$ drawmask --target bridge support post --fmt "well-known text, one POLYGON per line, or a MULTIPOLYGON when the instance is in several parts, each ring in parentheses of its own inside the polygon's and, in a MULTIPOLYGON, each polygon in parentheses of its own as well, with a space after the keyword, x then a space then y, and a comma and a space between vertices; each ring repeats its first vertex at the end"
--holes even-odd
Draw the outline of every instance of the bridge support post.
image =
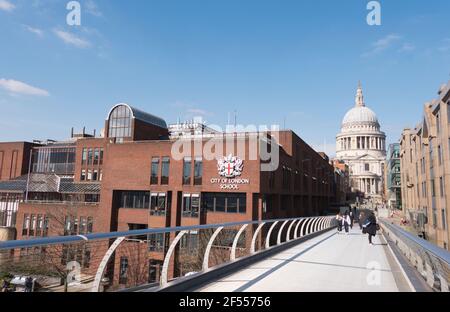
POLYGON ((266 249, 270 248, 270 240, 271 234, 274 228, 279 222, 280 221, 275 221, 270 228, 267 235, 266 240, 266 249))
POLYGON ((100 286, 104 271, 109 260, 115 251, 118 247, 125 239, 125 237, 118 237, 110 247, 104 256, 97 270, 96 274, 91 291, 92 292, 99 292, 100 290, 100 286))
POLYGON ((250 253, 253 254, 256 252, 256 240, 258 235, 262 228, 265 224, 265 222, 262 222, 258 227, 255 232, 253 236, 251 246, 250 253))
POLYGON ((282 232, 287 223, 291 221, 289 220, 288 220, 284 222, 280 228, 278 234, 277 241, 277 245, 281 244, 281 240, 282 232))
POLYGON ((207 245, 204 256, 203 261, 203 265, 202 267, 205 272, 209 267, 209 256, 212 246, 213 243, 216 238, 217 237, 224 227, 218 227, 211 237, 207 245))
POLYGON ((236 250, 239 239, 244 230, 248 227, 248 224, 246 224, 242 226, 236 235, 234 239, 232 247, 230 256, 230 260, 233 261, 236 259, 236 250))
POLYGON ((167 253, 163 263, 163 266, 161 274, 161 286, 165 286, 168 282, 168 269, 170 261, 170 259, 174 251, 176 246, 181 239, 187 232, 188 231, 181 231, 176 237, 170 246, 167 253))

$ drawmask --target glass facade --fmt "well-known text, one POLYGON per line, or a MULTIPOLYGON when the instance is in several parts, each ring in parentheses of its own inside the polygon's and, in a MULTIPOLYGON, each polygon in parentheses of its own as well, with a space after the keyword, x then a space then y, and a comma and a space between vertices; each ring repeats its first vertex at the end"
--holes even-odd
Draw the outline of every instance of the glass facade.
POLYGON ((246 193, 202 193, 202 206, 204 210, 216 212, 237 213, 246 213, 246 193))
POLYGON ((76 147, 41 147, 37 148, 33 151, 32 162, 32 167, 31 169, 33 173, 44 173, 67 174, 74 174, 75 167, 76 147))
POLYGON ((108 137, 112 138, 116 138, 119 142, 126 138, 131 138, 132 134, 132 128, 131 130, 132 122, 132 112, 128 107, 124 105, 120 105, 113 109, 109 117, 108 133, 108 137))

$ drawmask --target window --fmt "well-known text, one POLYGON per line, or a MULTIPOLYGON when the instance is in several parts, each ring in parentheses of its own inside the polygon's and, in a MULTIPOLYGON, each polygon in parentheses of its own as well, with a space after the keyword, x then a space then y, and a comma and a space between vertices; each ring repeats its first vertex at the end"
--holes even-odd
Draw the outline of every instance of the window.
POLYGON ((119 284, 126 284, 127 282, 128 263, 128 258, 126 257, 121 257, 120 259, 120 263, 119 280, 119 284))
POLYGON ((442 164, 443 157, 442 152, 441 146, 439 144, 438 149, 438 161, 440 167, 442 164))
POLYGON ((28 214, 24 214, 23 225, 22 232, 22 236, 27 236, 28 234, 28 232, 30 224, 30 216, 28 214))
POLYGON ((151 174, 151 184, 158 184, 159 165, 159 159, 158 157, 154 157, 153 159, 152 157, 151 174))
POLYGON ((36 235, 36 236, 40 236, 42 235, 43 223, 43 217, 42 215, 38 215, 37 218, 36 235))
POLYGON ((102 181, 103 179, 103 171, 104 170, 100 169, 99 174, 99 181, 102 181))
POLYGON ((441 128, 440 121, 440 115, 439 112, 436 116, 436 121, 437 135, 441 134, 440 133, 441 128))
POLYGON ((98 171, 96 168, 94 171, 93 169, 93 173, 92 180, 94 181, 98 181, 99 176, 98 175, 98 171))
POLYGON ((440 196, 443 197, 445 196, 444 191, 445 193, 444 186, 444 182, 443 177, 441 177, 439 178, 440 186, 440 196))
POLYGON ((150 192, 142 191, 123 191, 125 192, 121 192, 121 197, 120 201, 121 205, 121 208, 142 209, 148 209, 150 206, 150 192))
POLYGON ((164 185, 168 185, 169 183, 169 174, 170 162, 170 158, 168 157, 163 157, 162 159, 161 178, 161 184, 164 185))
POLYGON ((199 217, 200 203, 200 196, 197 194, 184 194, 183 197, 182 213, 183 217, 197 218, 199 217))
POLYGON ((43 237, 47 237, 48 235, 49 224, 49 220, 48 216, 45 216, 44 219, 43 229, 43 233, 42 235, 43 237))
POLYGON ((431 181, 431 193, 432 197, 436 197, 435 182, 435 181, 433 178, 431 181))
POLYGON ((92 175, 93 171, 90 169, 88 169, 87 177, 87 181, 92 181, 92 175))
POLYGON ((88 165, 92 165, 93 161, 93 150, 94 149, 90 148, 88 150, 88 165))
POLYGON ((87 218, 85 217, 80 217, 80 221, 79 234, 86 234, 87 226, 87 218))
POLYGON ((83 148, 82 153, 82 165, 85 165, 87 161, 87 148, 83 148))
POLYGON ((365 170, 366 172, 370 171, 370 164, 364 164, 365 170))
POLYGON ((194 185, 202 185, 203 166, 202 158, 197 158, 195 159, 194 168, 194 185))
POLYGON ((150 211, 150 215, 155 216, 165 216, 166 214, 166 194, 164 193, 152 193, 151 196, 150 211))
POLYGON ((31 222, 29 230, 29 236, 33 236, 35 235, 36 223, 36 215, 33 215, 32 213, 31 218, 31 222))
POLYGON ((149 244, 148 246, 148 250, 152 252, 164 252, 164 238, 165 234, 163 233, 158 233, 156 234, 149 234, 148 237, 149 244))
POLYGON ((433 144, 432 140, 430 140, 429 147, 429 155, 430 165, 430 169, 432 169, 434 164, 433 157, 433 144))
POLYGON ((80 179, 81 181, 85 181, 86 179, 86 170, 84 169, 82 169, 80 179))
POLYGON ((246 193, 202 193, 202 205, 203 209, 210 211, 218 212, 237 213, 246 213, 246 193))
POLYGON ((191 173, 192 161, 190 157, 188 157, 184 159, 183 170, 183 185, 190 185, 191 183, 191 173))
POLYGON ((94 153, 94 158, 93 163, 94 165, 98 165, 99 164, 100 154, 100 150, 99 148, 95 148, 94 153))
POLYGON ((93 219, 92 217, 88 217, 87 220, 87 234, 93 233, 93 219))
POLYGON ((118 138, 117 142, 123 141, 123 138, 130 138, 132 130, 131 128, 132 118, 132 113, 128 106, 120 105, 114 108, 109 117, 108 137, 113 138, 118 138))

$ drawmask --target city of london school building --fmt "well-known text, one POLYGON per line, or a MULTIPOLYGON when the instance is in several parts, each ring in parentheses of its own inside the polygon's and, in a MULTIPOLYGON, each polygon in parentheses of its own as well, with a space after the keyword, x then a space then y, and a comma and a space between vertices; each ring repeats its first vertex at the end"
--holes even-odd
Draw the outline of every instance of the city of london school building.
MULTIPOLYGON (((336 193, 333 167, 325 154, 316 152, 292 131, 265 132, 261 141, 268 142, 268 151, 277 143, 279 163, 275 171, 262 171, 261 166, 266 160, 250 159, 253 133, 222 133, 198 123, 180 123, 168 127, 164 120, 125 104, 117 104, 108 113, 103 133, 99 138, 95 134, 72 134, 70 139, 64 142, 46 141, 0 143, 0 228, 2 240, 18 239, 23 240, 58 235, 78 235, 152 228, 169 227, 322 215, 326 213, 336 193), (222 177, 218 169, 218 160, 198 155, 194 148, 180 159, 172 157, 172 146, 181 139, 203 146, 213 138, 229 140, 244 147, 246 156, 242 159, 242 167, 236 177, 222 177)), ((131 248, 118 249, 106 273, 116 286, 131 286, 132 275, 126 270, 138 253, 145 265, 138 278, 153 282, 158 281, 165 254, 174 235, 156 234, 146 238, 147 244, 140 244, 128 258, 131 248)), ((108 248, 107 243, 104 248, 84 246, 81 250, 62 252, 62 263, 76 260, 80 262, 86 274, 95 274, 96 265, 108 248)), ((201 240, 195 231, 184 239, 171 262, 170 277, 179 276, 194 270, 195 266, 183 268, 181 257, 183 247, 192 255, 201 240)), ((239 247, 245 248, 252 235, 245 236, 239 247)), ((223 157, 237 155, 228 152, 223 142, 223 157)), ((223 242, 223 252, 227 252, 228 242, 223 242)), ((25 256, 31 250, 23 249, 19 252, 25 256)))

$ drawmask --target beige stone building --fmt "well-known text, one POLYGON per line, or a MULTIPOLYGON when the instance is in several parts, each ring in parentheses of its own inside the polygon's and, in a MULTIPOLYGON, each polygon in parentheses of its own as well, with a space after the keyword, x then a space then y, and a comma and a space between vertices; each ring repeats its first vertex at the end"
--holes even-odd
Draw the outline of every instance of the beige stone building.
POLYGON ((448 225, 450 221, 448 210, 450 209, 450 90, 450 83, 441 87, 438 93, 438 98, 426 104, 421 122, 413 129, 404 129, 400 142, 401 174, 401 180, 403 211, 408 219, 416 226, 418 230, 424 232, 425 238, 443 248, 449 249, 449 240, 450 233, 448 225))

